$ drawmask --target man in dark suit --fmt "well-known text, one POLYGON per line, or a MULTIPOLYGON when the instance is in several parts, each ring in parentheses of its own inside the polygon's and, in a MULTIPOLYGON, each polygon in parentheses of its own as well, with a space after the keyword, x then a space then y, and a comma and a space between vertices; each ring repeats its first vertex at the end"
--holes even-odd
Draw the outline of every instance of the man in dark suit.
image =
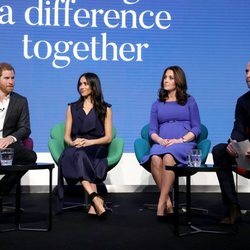
MULTIPOLYGON (((26 98, 14 92, 13 93, 15 82, 15 71, 12 65, 5 63, 0 63, 0 149, 9 148, 14 148, 14 156, 13 163, 32 163, 36 162, 37 158, 36 154, 33 150, 26 148, 22 145, 22 141, 29 136, 31 132, 30 127, 30 119, 29 114, 28 103, 26 98)), ((17 179, 15 173, 10 173, 5 175, 0 181, 0 195, 8 194, 15 185, 17 179)))
MULTIPOLYGON (((241 214, 234 182, 232 170, 232 165, 236 165, 236 160, 237 155, 232 146, 230 140, 243 141, 247 139, 250 140, 250 91, 245 93, 245 94, 238 98, 235 111, 235 118, 234 125, 233 129, 231 133, 231 138, 229 139, 228 144, 222 143, 215 146, 212 151, 214 163, 214 166, 220 168, 217 172, 217 176, 219 181, 222 194, 223 202, 227 207, 225 218, 222 219, 221 223, 226 224, 233 224, 237 222, 240 218, 241 214)), ((249 89, 250 87, 250 62, 248 62, 246 69, 246 81, 249 89)), ((250 158, 250 152, 246 152, 246 157, 250 158)))

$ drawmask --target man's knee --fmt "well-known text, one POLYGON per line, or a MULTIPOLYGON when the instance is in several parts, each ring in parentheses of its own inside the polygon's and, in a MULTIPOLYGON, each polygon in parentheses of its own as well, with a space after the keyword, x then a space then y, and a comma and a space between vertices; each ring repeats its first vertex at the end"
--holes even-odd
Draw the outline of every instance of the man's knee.
POLYGON ((37 155, 34 151, 30 150, 29 150, 25 152, 24 153, 22 157, 17 157, 19 158, 15 160, 21 163, 35 163, 37 160, 37 155))
POLYGON ((215 145, 212 150, 212 154, 214 159, 215 159, 219 157, 220 157, 225 154, 227 145, 228 144, 222 143, 215 145))
POLYGON ((37 154, 33 151, 32 150, 29 156, 29 162, 36 162, 37 160, 37 154))

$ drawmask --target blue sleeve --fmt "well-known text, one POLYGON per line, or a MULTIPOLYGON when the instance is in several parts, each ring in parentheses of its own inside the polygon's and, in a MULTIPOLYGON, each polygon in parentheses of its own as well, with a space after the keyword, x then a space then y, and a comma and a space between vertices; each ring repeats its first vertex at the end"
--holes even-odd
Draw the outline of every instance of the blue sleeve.
POLYGON ((191 128, 190 132, 192 132, 196 137, 197 138, 201 131, 201 124, 199 111, 198 106, 195 100, 191 95, 188 99, 188 102, 190 114, 190 120, 191 128))
POLYGON ((158 106, 156 101, 155 104, 154 102, 151 108, 150 119, 149 136, 152 137, 150 136, 154 133, 158 134, 158 126, 159 128, 158 121, 158 106))

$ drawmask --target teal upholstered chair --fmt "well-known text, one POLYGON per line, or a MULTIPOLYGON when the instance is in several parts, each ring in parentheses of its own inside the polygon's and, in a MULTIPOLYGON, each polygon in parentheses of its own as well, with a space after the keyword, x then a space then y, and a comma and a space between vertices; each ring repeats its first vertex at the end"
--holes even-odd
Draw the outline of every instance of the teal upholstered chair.
MULTIPOLYGON (((48 147, 51 155, 55 163, 58 164, 58 161, 64 149, 67 145, 64 140, 65 126, 65 122, 60 123, 53 126, 50 132, 50 139, 48 143, 48 147)), ((116 166, 119 162, 122 156, 124 147, 124 141, 122 138, 118 138, 116 135, 116 130, 113 126, 112 131, 112 140, 109 146, 108 153, 107 162, 108 160, 108 171, 109 171, 116 166)), ((75 207, 71 203, 69 206, 65 206, 64 209, 75 207)), ((80 204, 82 206, 86 206, 87 200, 86 198, 84 203, 80 204)), ((79 203, 75 205, 79 206, 79 203)))
MULTIPOLYGON (((140 163, 145 155, 149 154, 151 146, 152 146, 152 142, 149 136, 149 124, 146 124, 141 130, 141 137, 136 139, 134 142, 134 151, 137 159, 139 163, 140 163)), ((202 163, 203 165, 206 161, 210 150, 211 144, 211 140, 207 139, 208 135, 208 130, 205 125, 201 124, 201 132, 198 138, 197 139, 197 148, 202 150, 202 163)), ((150 204, 144 204, 145 207, 154 208, 155 208, 155 203, 154 205, 150 204)), ((150 169, 150 165, 146 166, 142 166, 148 171, 151 172, 150 169)), ((191 208, 196 210, 200 210, 203 212, 207 212, 207 210, 197 208, 191 208)))
MULTIPOLYGON (((141 130, 141 138, 137 138, 134 143, 134 149, 136 157, 139 163, 141 161, 145 155, 149 154, 150 149, 152 144, 152 142, 149 136, 149 124, 146 124, 141 130)), ((211 145, 211 140, 207 139, 208 135, 208 130, 205 125, 202 124, 201 128, 201 132, 198 138, 197 139, 197 148, 202 150, 202 163, 205 163, 209 153, 211 145)), ((146 170, 150 171, 150 166, 146 166, 146 170)))

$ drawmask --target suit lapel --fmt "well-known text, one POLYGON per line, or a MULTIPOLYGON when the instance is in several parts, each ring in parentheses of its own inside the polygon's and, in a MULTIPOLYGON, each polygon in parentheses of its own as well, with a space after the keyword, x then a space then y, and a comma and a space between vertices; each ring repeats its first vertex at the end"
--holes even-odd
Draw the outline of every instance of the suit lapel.
POLYGON ((4 122, 4 126, 7 121, 11 113, 12 111, 13 113, 13 109, 15 105, 16 101, 15 95, 12 93, 10 95, 10 99, 6 115, 4 122))

